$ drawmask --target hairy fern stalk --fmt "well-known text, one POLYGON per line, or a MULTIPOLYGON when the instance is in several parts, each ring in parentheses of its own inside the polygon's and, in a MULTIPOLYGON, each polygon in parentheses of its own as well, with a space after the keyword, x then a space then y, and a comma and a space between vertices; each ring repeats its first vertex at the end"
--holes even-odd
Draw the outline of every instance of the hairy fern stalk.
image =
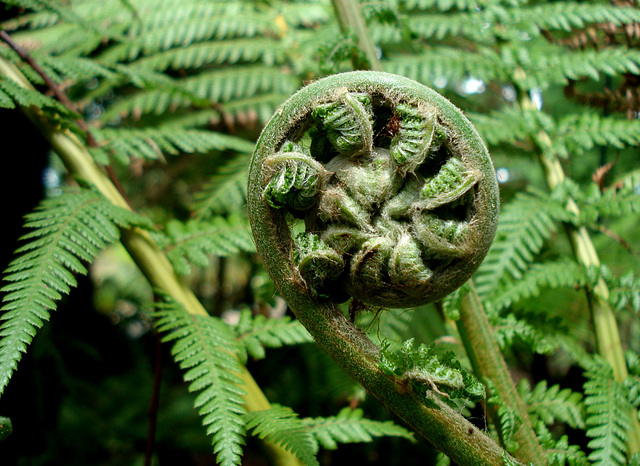
MULTIPOLYGON (((293 270, 283 289, 292 308, 319 305, 325 316, 349 329, 327 344, 338 348, 367 330, 374 342, 344 348, 364 355, 348 371, 367 375, 364 385, 387 405, 406 406, 400 417, 426 419, 448 431, 436 444, 460 464, 510 464, 519 460, 518 429, 528 424, 544 453, 534 464, 635 465, 640 447, 640 268, 637 261, 639 194, 640 10, 636 2, 464 0, 305 1, 101 0, 56 1, 7 0, 0 29, 0 106, 9 120, 22 110, 46 137, 54 151, 48 171, 58 182, 25 221, 25 236, 5 271, 0 339, 0 431, 4 462, 45 462, 56 456, 84 464, 93 461, 80 446, 69 447, 59 438, 84 438, 114 464, 152 461, 153 429, 146 430, 147 391, 154 384, 145 360, 153 326, 170 346, 192 396, 165 375, 160 396, 156 451, 208 450, 219 463, 231 465, 264 453, 247 436, 262 437, 274 464, 338 462, 337 443, 368 443, 356 451, 363 464, 392 464, 391 452, 401 450, 404 464, 425 464, 424 449, 404 427, 388 422, 356 385, 324 359, 299 321, 283 314, 285 307, 257 257, 246 210, 247 196, 284 223, 272 234, 288 252, 276 266, 293 270), (368 87, 329 90, 295 114, 288 131, 268 142, 258 191, 247 193, 247 167, 261 129, 293 93, 325 75, 373 67, 435 88, 462 111, 478 132, 461 132, 433 106, 368 87), (483 310, 512 373, 523 376, 517 390, 529 422, 488 384, 478 385, 464 350, 460 308, 472 297, 483 310), (93 283, 96 308, 105 313, 127 339, 99 346, 101 339, 60 329, 77 294, 72 290, 85 272, 93 283), (80 374, 73 369, 80 354, 109 355, 117 345, 132 363, 127 373, 83 358, 80 374), (149 288, 115 247, 122 240, 155 288, 149 288), (48 367, 36 375, 49 390, 22 400, 36 384, 24 385, 33 368, 48 367), (501 216, 494 227, 497 202, 485 194, 497 176, 500 186, 501 216), (458 451, 472 451, 477 440, 491 446, 466 461, 456 457, 458 451), (468 145, 492 154, 493 165, 467 153, 468 145), (199 435, 192 435, 188 403, 200 417, 199 435), (473 283, 449 294, 475 271, 473 283), (123 431, 117 418, 141 428, 123 431), (40 441, 35 426, 49 426, 40 441), (249 366, 263 390, 247 376, 249 366), (161 296, 149 311, 154 290, 161 296), (19 362, 33 344, 28 363, 19 362), (83 402, 88 385, 92 403, 83 402), (477 214, 489 210, 486 224, 477 214), (99 377, 84 374, 96 366, 99 377)), ((77 324, 89 329, 88 305, 77 324)), ((7 150, 7 157, 32 157, 7 150)))

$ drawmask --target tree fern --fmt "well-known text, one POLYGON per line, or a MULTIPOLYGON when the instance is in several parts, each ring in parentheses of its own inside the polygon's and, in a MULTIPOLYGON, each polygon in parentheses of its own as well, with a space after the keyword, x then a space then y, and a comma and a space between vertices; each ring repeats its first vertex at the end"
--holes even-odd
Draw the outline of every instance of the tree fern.
MULTIPOLYGON (((533 352, 541 354, 549 354, 555 349, 556 345, 553 339, 548 338, 549 330, 554 329, 556 332, 562 328, 557 318, 548 318, 543 314, 536 314, 530 313, 522 315, 517 315, 513 313, 509 313, 503 316, 491 316, 491 322, 493 326, 494 336, 500 348, 505 349, 513 346, 514 342, 518 340, 523 342, 529 346, 533 352)), ((492 312, 491 306, 487 306, 487 311, 492 312)))
POLYGON ((389 421, 375 421, 364 418, 362 410, 345 407, 335 416, 302 420, 306 431, 311 435, 315 452, 321 447, 332 450, 337 448, 339 443, 371 442, 374 437, 386 436, 403 438, 414 442, 414 436, 410 431, 389 421))
POLYGON ((519 193, 513 201, 503 208, 494 243, 483 264, 476 279, 478 291, 482 296, 492 292, 499 283, 507 277, 518 279, 522 278, 524 272, 542 247, 544 242, 557 228, 555 219, 566 218, 567 214, 562 203, 544 195, 538 195, 519 193))
POLYGON ((572 466, 586 466, 590 464, 584 452, 576 445, 569 445, 568 435, 562 435, 559 439, 555 439, 551 433, 541 421, 537 426, 537 434, 542 446, 545 451, 545 455, 550 466, 561 466, 565 465, 572 466))
POLYGON ((640 142, 640 123, 636 120, 629 120, 617 118, 604 118, 594 113, 577 113, 565 117, 559 121, 557 136, 554 142, 556 147, 563 147, 564 151, 578 155, 595 147, 610 145, 617 148, 636 145, 640 142))
POLYGON ((582 267, 574 262, 563 260, 553 262, 535 263, 518 278, 505 281, 504 285, 497 289, 491 300, 493 305, 498 311, 509 306, 513 303, 533 297, 538 296, 543 288, 554 288, 583 286, 587 284, 587 278, 582 267))
POLYGON ((209 263, 209 255, 225 256, 238 253, 239 251, 254 252, 254 246, 249 231, 248 221, 243 217, 235 215, 225 218, 220 216, 205 220, 191 220, 185 223, 175 220, 170 221, 167 225, 164 233, 155 233, 154 237, 159 245, 165 250, 177 273, 185 275, 190 272, 192 264, 201 267, 207 267, 209 263))
POLYGON ((630 416, 631 408, 623 386, 614 380, 612 368, 608 365, 596 362, 586 373, 588 380, 584 385, 586 413, 587 436, 592 439, 587 446, 593 450, 589 455, 589 460, 596 465, 621 465, 626 464, 626 458, 627 446, 625 442, 627 433, 630 428, 630 416))
POLYGON ((197 218, 205 218, 212 215, 225 214, 238 211, 244 208, 246 201, 247 169, 248 165, 247 156, 236 156, 227 162, 221 165, 215 175, 211 177, 203 188, 196 193, 193 208, 193 212, 197 218))
POLYGON ((273 39, 262 37, 258 39, 244 38, 221 41, 197 43, 189 46, 154 54, 136 61, 136 66, 161 71, 168 69, 182 69, 197 68, 212 64, 234 64, 240 62, 261 62, 266 65, 284 62, 285 53, 279 47, 278 42, 273 39))
POLYGON ((13 109, 16 105, 25 107, 46 108, 59 112, 64 115, 70 114, 70 111, 64 107, 57 101, 36 91, 22 87, 12 81, 5 79, 0 79, 0 107, 4 108, 13 109))
POLYGON ((246 425, 247 429, 260 438, 266 438, 276 444, 280 444, 293 453, 304 462, 307 466, 319 466, 319 463, 315 457, 314 445, 310 434, 305 431, 303 423, 298 419, 297 415, 288 407, 273 405, 272 409, 268 410, 249 413, 245 415, 246 425))
POLYGON ((189 383, 189 391, 200 392, 195 401, 195 406, 202 417, 202 423, 207 429, 207 434, 212 436, 213 449, 217 456, 218 463, 227 466, 241 464, 242 445, 244 444, 245 423, 243 416, 246 412, 244 405, 242 383, 239 377, 241 367, 235 351, 236 346, 233 331, 218 318, 190 314, 175 303, 170 302, 159 306, 159 310, 155 312, 157 330, 166 334, 163 338, 164 342, 174 341, 172 353, 176 361, 184 371, 184 380, 189 383))
POLYGON ((585 410, 582 400, 582 394, 578 392, 574 392, 567 388, 561 389, 559 385, 548 386, 547 382, 543 380, 536 385, 532 391, 529 381, 523 380, 518 384, 518 390, 530 414, 536 417, 532 420, 538 419, 550 426, 555 422, 562 422, 575 429, 584 429, 585 425, 585 410))
POLYGON ((117 160, 126 165, 131 158, 140 158, 157 159, 164 154, 171 155, 176 155, 180 153, 199 153, 204 154, 212 151, 233 150, 239 152, 250 153, 253 149, 253 144, 240 138, 210 131, 194 129, 187 129, 178 126, 174 127, 135 129, 103 129, 96 133, 100 140, 102 150, 108 150, 117 160))
POLYGON ((0 346, 0 394, 4 389, 23 354, 37 331, 49 317, 51 311, 56 309, 58 301, 76 285, 74 274, 86 274, 87 270, 81 262, 91 262, 102 248, 119 239, 119 228, 143 223, 140 218, 121 208, 114 206, 92 190, 69 190, 54 198, 44 201, 36 212, 27 216, 26 228, 32 229, 22 239, 28 242, 16 251, 17 257, 5 271, 4 281, 10 282, 2 288, 4 299, 0 346))
POLYGON ((252 429, 253 433, 262 438, 271 438, 293 452, 308 465, 318 464, 315 456, 321 447, 332 450, 336 449, 339 443, 350 443, 371 442, 376 437, 387 436, 404 438, 411 441, 415 440, 413 434, 404 428, 394 424, 390 421, 376 421, 363 418, 363 411, 359 409, 354 410, 348 407, 342 409, 336 416, 328 417, 299 419, 290 408, 277 406, 270 410, 246 414, 247 429, 252 429))
POLYGON ((239 323, 235 327, 236 335, 236 339, 248 354, 255 359, 263 359, 265 356, 265 348, 277 348, 287 345, 292 345, 312 342, 313 340, 307 331, 298 321, 292 320, 288 317, 284 317, 279 319, 270 318, 260 315, 253 317, 249 310, 245 310, 241 312, 239 323))

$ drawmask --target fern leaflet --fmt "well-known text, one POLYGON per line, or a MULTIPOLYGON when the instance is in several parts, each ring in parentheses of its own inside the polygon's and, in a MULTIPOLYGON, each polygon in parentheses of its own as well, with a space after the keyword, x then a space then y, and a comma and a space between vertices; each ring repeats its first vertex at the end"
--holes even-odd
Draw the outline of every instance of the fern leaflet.
POLYGON ((44 201, 35 212, 27 216, 25 227, 33 230, 21 238, 30 241, 16 251, 17 257, 6 270, 4 280, 10 283, 1 288, 6 294, 4 298, 0 346, 0 394, 2 393, 27 346, 32 340, 36 332, 50 316, 50 311, 56 309, 58 300, 76 286, 75 274, 86 274, 87 270, 82 262, 91 262, 101 249, 119 239, 119 227, 127 228, 133 225, 141 225, 146 223, 127 210, 114 206, 98 194, 90 190, 79 189, 67 191, 56 197, 44 201))
POLYGON ((511 202, 504 207, 501 213, 501 220, 498 226, 494 242, 476 278, 477 290, 482 297, 495 292, 496 287, 501 281, 510 276, 517 280, 522 278, 524 273, 545 242, 557 228, 556 219, 566 219, 568 215, 562 202, 543 194, 521 193, 511 202))
POLYGON ((592 439, 587 446, 593 450, 588 458, 597 466, 622 465, 626 464, 626 458, 627 446, 625 442, 630 428, 630 418, 631 408, 624 387, 614 379, 613 371, 609 365, 603 362, 596 362, 585 374, 588 379, 584 385, 586 413, 587 436, 592 439))
POLYGON ((376 421, 363 418, 363 411, 359 409, 352 409, 346 406, 336 416, 312 419, 308 418, 302 420, 306 430, 311 434, 315 452, 321 447, 328 449, 337 449, 337 443, 372 442, 373 437, 388 436, 404 438, 411 441, 415 441, 413 433, 402 427, 397 425, 390 421, 376 421))
POLYGON ((206 220, 191 220, 185 223, 174 219, 167 224, 165 233, 157 233, 153 235, 159 246, 165 250, 177 273, 187 275, 191 270, 191 264, 201 267, 207 267, 209 263, 209 255, 226 256, 238 253, 242 251, 251 252, 255 251, 247 219, 238 215, 234 215, 227 218, 219 216, 206 220))
POLYGON ((292 320, 288 317, 284 317, 279 319, 272 318, 268 318, 263 315, 258 315, 253 317, 251 311, 246 309, 241 312, 240 319, 235 328, 237 334, 236 339, 248 354, 255 359, 261 359, 265 357, 265 347, 272 348, 277 348, 287 345, 293 345, 313 342, 313 340, 308 332, 298 321, 292 320))
POLYGON ((524 404, 526 405, 530 415, 535 416, 531 421, 535 424, 536 417, 547 425, 551 425, 557 421, 565 423, 571 427, 577 429, 583 429, 585 426, 585 411, 582 401, 582 394, 578 392, 574 392, 569 389, 561 389, 559 385, 555 385, 548 387, 547 382, 544 380, 537 384, 532 391, 528 381, 524 378, 518 385, 518 391, 524 404))
POLYGON ((272 443, 281 445, 286 449, 290 451, 303 461, 307 466, 320 466, 315 456, 314 444, 310 434, 305 431, 303 423, 298 418, 296 413, 290 408, 273 404, 271 409, 262 411, 252 412, 245 415, 246 424, 246 428, 262 439, 266 438, 272 443))
POLYGON ((238 376, 241 372, 241 366, 235 352, 236 346, 232 330, 218 318, 190 314, 175 302, 161 303, 155 314, 157 330, 166 334, 163 338, 163 342, 173 341, 172 355, 184 372, 183 378, 189 383, 189 391, 200 392, 195 401, 195 406, 202 417, 202 423, 207 429, 207 434, 212 436, 213 450, 220 465, 229 466, 241 464, 242 447, 244 443, 245 423, 243 417, 246 411, 244 405, 242 382, 238 376))
POLYGON ((212 176, 202 190, 196 193, 193 209, 196 218, 207 218, 213 215, 217 215, 226 214, 239 211, 244 208, 246 201, 247 171, 248 163, 247 157, 241 155, 233 158, 221 165, 216 174, 212 176))
POLYGON ((556 288, 567 287, 583 286, 587 284, 587 278, 582 267, 573 261, 563 260, 555 262, 537 263, 530 266, 518 279, 512 280, 505 280, 504 285, 499 288, 491 298, 492 302, 497 311, 510 306, 513 303, 527 299, 539 295, 542 287, 556 288))
POLYGON ((569 445, 568 436, 564 434, 556 441, 543 422, 538 422, 536 426, 537 436, 544 451, 549 466, 561 466, 565 465, 572 466, 588 466, 589 464, 585 454, 581 451, 579 447, 575 445, 569 445))
POLYGON ((102 150, 109 150, 117 160, 124 164, 128 164, 130 158, 141 157, 151 159, 157 159, 163 154, 176 155, 180 153, 204 153, 229 149, 250 154, 253 150, 253 144, 240 138, 210 131, 177 127, 172 127, 137 129, 104 129, 95 134, 101 138, 102 150))

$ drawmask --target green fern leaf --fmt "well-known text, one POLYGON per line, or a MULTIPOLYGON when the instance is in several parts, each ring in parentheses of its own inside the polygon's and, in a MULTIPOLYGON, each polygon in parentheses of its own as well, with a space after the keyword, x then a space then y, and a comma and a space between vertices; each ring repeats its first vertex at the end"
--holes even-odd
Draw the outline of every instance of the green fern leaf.
POLYGON ((195 129, 187 129, 177 126, 169 127, 137 129, 103 129, 95 133, 101 143, 101 149, 110 151, 121 163, 128 164, 131 158, 140 158, 157 159, 163 154, 176 155, 180 153, 199 153, 203 154, 214 151, 232 150, 245 153, 252 153, 254 144, 237 137, 215 132, 195 129))
POLYGON ((569 445, 568 436, 564 434, 556 441, 543 422, 536 423, 536 431, 540 444, 544 451, 549 466, 588 466, 589 464, 585 454, 581 451, 579 447, 575 445, 569 445))
POLYGON ((407 10, 419 9, 424 10, 431 8, 436 8, 441 11, 446 11, 455 8, 462 11, 469 10, 476 10, 478 7, 478 2, 471 0, 404 0, 404 5, 407 10))
POLYGON ((585 409, 582 403, 582 394, 578 392, 574 392, 569 389, 561 389, 559 385, 555 385, 548 387, 547 382, 543 380, 532 390, 528 381, 524 379, 518 384, 518 391, 523 402, 527 408, 534 424, 536 419, 539 419, 547 425, 551 425, 557 421, 562 422, 575 429, 584 429, 585 425, 585 409))
POLYGON ((512 107, 506 107, 502 109, 485 114, 472 113, 469 116, 487 144, 495 146, 500 144, 521 145, 523 141, 535 138, 540 131, 551 133, 555 130, 556 124, 551 116, 542 111, 532 110, 523 110, 512 107))
POLYGON ((263 359, 265 356, 265 348, 278 348, 287 345, 293 345, 313 342, 313 340, 308 332, 298 321, 292 320, 288 317, 284 317, 279 319, 273 318, 268 318, 263 315, 252 316, 251 310, 246 309, 241 312, 240 319, 235 328, 237 334, 236 339, 243 347, 250 356, 256 359, 263 359))
POLYGON ((284 61, 285 53, 280 47, 278 41, 269 38, 261 37, 248 39, 244 38, 222 41, 208 42, 193 44, 187 47, 160 52, 136 61, 135 66, 160 71, 168 69, 184 69, 197 68, 212 64, 235 64, 239 62, 255 62, 260 61, 265 65, 273 65, 284 61))
POLYGON ((389 72, 406 76, 423 83, 431 84, 444 78, 451 81, 462 81, 470 76, 487 81, 508 79, 505 73, 506 68, 499 56, 494 50, 480 46, 478 51, 472 52, 451 47, 439 47, 411 55, 391 56, 383 62, 384 70, 389 72))
POLYGON ((594 113, 571 114, 559 121, 557 132, 553 142, 554 148, 561 156, 567 153, 579 155, 597 146, 613 146, 617 148, 623 148, 627 146, 635 146, 640 144, 640 123, 637 119, 629 120, 611 117, 604 118, 594 113))
POLYGON ((538 88, 544 90, 553 84, 566 85, 569 80, 578 80, 584 78, 590 78, 596 81, 603 75, 613 76, 624 73, 640 74, 640 51, 619 46, 597 50, 568 50, 560 46, 545 44, 528 50, 522 47, 515 47, 511 49, 504 49, 502 58, 504 65, 510 68, 515 64, 519 63, 524 67, 526 77, 522 80, 521 85, 526 89, 538 88))
MULTIPOLYGON (((105 111, 104 119, 108 121, 131 114, 138 116, 151 113, 159 115, 167 111, 194 105, 201 106, 213 103, 225 103, 224 110, 234 112, 227 103, 246 100, 264 95, 273 100, 274 93, 278 98, 276 106, 283 102, 282 95, 289 95, 295 91, 299 85, 298 79, 276 68, 255 65, 253 66, 236 66, 208 73, 204 73, 182 80, 179 88, 157 86, 155 82, 150 82, 145 86, 154 90, 141 92, 115 103, 105 111)), ((144 87, 146 81, 137 82, 138 87, 144 87)), ((131 79, 143 77, 130 73, 131 79)))
POLYGON ((563 260, 555 262, 537 263, 530 266, 518 279, 508 280, 492 295, 491 301, 496 310, 499 311, 509 306, 513 303, 527 299, 539 295, 541 288, 553 288, 583 286, 587 284, 587 278, 583 268, 573 261, 563 260))
POLYGON ((172 23, 160 26, 144 32, 140 39, 142 48, 146 53, 165 50, 178 46, 184 47, 192 43, 214 38, 219 39, 238 37, 252 37, 256 35, 263 35, 273 27, 271 19, 264 15, 239 13, 234 15, 220 15, 211 17, 189 18, 178 23, 172 23))
POLYGON ((307 466, 320 466, 315 456, 316 452, 310 433, 306 431, 303 422, 298 418, 296 413, 290 408, 272 404, 272 408, 268 410, 252 412, 245 415, 246 425, 247 430, 251 431, 261 439, 266 439, 272 443, 281 445, 286 449, 290 451, 303 461, 307 466))
POLYGON ((390 421, 376 421, 363 418, 363 411, 359 409, 353 409, 346 407, 341 410, 337 416, 311 419, 307 418, 302 420, 306 431, 311 434, 315 446, 314 451, 318 450, 320 446, 331 450, 336 449, 339 443, 371 442, 374 437, 386 436, 403 438, 413 442, 415 441, 413 433, 402 427, 397 425, 390 421))
POLYGON ((213 451, 217 456, 218 463, 226 466, 241 465, 242 446, 244 442, 245 424, 243 417, 246 412, 244 405, 242 382, 239 376, 241 369, 240 363, 236 355, 233 331, 220 319, 209 316, 191 315, 175 302, 161 304, 155 314, 157 331, 164 333, 163 342, 173 341, 172 355, 184 372, 184 380, 189 383, 189 391, 199 392, 194 404, 202 418, 202 423, 207 429, 207 434, 212 436, 213 451))
POLYGON ((554 199, 545 194, 539 193, 519 193, 514 200, 507 204, 503 209, 494 242, 476 278, 477 290, 481 296, 487 296, 494 292, 499 284, 508 277, 512 277, 517 280, 521 279, 536 255, 541 249, 545 240, 549 238, 557 229, 556 220, 567 220, 568 214, 562 201, 554 199))
POLYGON ((248 159, 244 154, 233 158, 226 163, 222 164, 215 175, 211 177, 203 189, 196 194, 193 209, 196 218, 207 218, 213 215, 222 215, 243 210, 246 203, 247 169, 249 165, 248 159))
MULTIPOLYGON (((518 316, 511 313, 501 317, 492 317, 491 320, 494 332, 494 336, 500 348, 505 349, 511 347, 516 339, 526 343, 535 353, 542 354, 547 354, 552 352, 555 348, 554 342, 547 337, 547 333, 542 328, 548 329, 553 328, 557 331, 559 326, 557 318, 547 318, 539 314, 518 316)), ((488 303, 486 307, 489 312, 493 312, 488 303)))
POLYGON ((611 23, 615 25, 629 24, 640 21, 640 12, 634 8, 623 7, 600 3, 590 3, 562 1, 564 2, 555 2, 524 8, 515 9, 516 21, 534 22, 538 29, 570 31, 575 28, 584 28, 587 24, 596 23, 611 23))
POLYGON ((76 286, 75 274, 86 274, 87 270, 82 262, 90 262, 106 245, 119 239, 119 227, 144 224, 137 216, 124 209, 114 206, 94 191, 80 189, 66 192, 54 198, 44 201, 36 212, 27 216, 26 228, 33 230, 22 238, 29 242, 16 251, 17 257, 5 271, 4 281, 10 282, 1 289, 5 294, 4 299, 0 346, 0 394, 3 391, 11 375, 36 332, 49 318, 51 311, 56 309, 58 300, 76 286))
POLYGON ((609 365, 603 362, 596 362, 585 374, 588 379, 584 386, 586 413, 587 436, 592 439, 587 446, 592 449, 588 459, 596 466, 626 465, 626 458, 627 446, 625 442, 630 426, 630 418, 631 408, 624 387, 614 379, 613 371, 609 365))
POLYGON ((237 215, 226 218, 222 217, 214 217, 208 220, 191 220, 185 223, 173 219, 167 224, 165 233, 157 233, 153 235, 159 246, 165 250, 177 273, 187 275, 191 270, 191 264, 201 267, 208 267, 210 260, 209 255, 226 256, 242 252, 256 252, 252 239, 247 219, 237 215))
POLYGON ((25 88, 17 84, 12 80, 2 78, 0 81, 0 107, 12 109, 17 105, 24 107, 46 108, 52 110, 61 115, 72 115, 72 112, 55 100, 40 93, 32 89, 25 88))

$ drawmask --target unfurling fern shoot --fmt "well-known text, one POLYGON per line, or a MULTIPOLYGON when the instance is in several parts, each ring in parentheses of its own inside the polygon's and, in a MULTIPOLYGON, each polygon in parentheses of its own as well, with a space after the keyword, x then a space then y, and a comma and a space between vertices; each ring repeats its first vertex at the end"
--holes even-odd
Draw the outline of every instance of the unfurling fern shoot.
POLYGON ((461 464, 499 464, 504 452, 485 434, 468 436, 468 428, 475 429, 450 406, 447 392, 452 390, 466 398, 482 397, 485 390, 451 370, 437 358, 429 361, 458 379, 442 380, 441 374, 422 361, 404 370, 390 370, 384 366, 384 353, 344 315, 337 304, 352 299, 352 306, 363 303, 381 308, 414 307, 443 298, 463 284, 477 270, 494 237, 499 207, 497 183, 494 169, 483 141, 462 113, 445 98, 413 80, 385 73, 361 71, 334 75, 317 81, 300 90, 278 109, 259 137, 250 167, 248 190, 249 213, 258 252, 284 299, 317 342, 354 378, 427 439, 438 439, 436 446, 461 464))
POLYGON ((257 247, 273 276, 286 276, 302 292, 319 299, 345 300, 351 297, 368 304, 389 307, 416 306, 442 298, 463 284, 479 266, 493 238, 498 212, 497 185, 493 167, 484 145, 469 123, 453 105, 431 90, 411 80, 383 73, 353 72, 333 76, 316 82, 301 90, 280 108, 265 129, 258 143, 251 166, 249 196, 253 225, 270 223, 271 232, 266 235, 255 231, 257 247), (304 232, 297 236, 288 233, 287 216, 304 219, 304 232), (293 267, 285 272, 282 265, 293 262, 293 267))

